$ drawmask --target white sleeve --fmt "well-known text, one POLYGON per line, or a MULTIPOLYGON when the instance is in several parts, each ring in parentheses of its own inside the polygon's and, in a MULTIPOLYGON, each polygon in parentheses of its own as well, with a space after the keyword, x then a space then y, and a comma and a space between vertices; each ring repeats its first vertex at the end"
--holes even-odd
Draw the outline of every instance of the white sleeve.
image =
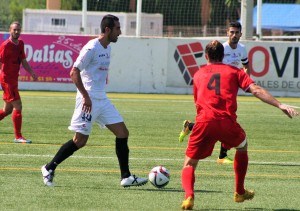
POLYGON ((81 72, 84 69, 90 64, 92 59, 93 59, 94 52, 93 48, 92 48, 85 46, 80 52, 80 53, 75 62, 73 65, 73 67, 75 67, 79 69, 81 72))

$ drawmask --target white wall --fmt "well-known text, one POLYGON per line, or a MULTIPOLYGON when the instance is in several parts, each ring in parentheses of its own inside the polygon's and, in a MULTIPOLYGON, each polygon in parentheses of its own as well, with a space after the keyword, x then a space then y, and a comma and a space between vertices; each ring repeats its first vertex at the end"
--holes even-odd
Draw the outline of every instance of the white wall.
MULTIPOLYGON (((82 20, 82 12, 80 11, 52 10, 32 9, 23 9, 23 32, 32 33, 53 33, 76 34, 81 34, 80 28, 82 20), (56 26, 52 25, 51 20, 54 19, 65 19, 65 26, 56 26)), ((142 17, 141 22, 142 23, 141 30, 141 36, 162 36, 163 30, 163 14, 152 14, 142 13, 141 16, 142 17)), ((136 29, 134 25, 136 24, 136 13, 111 12, 115 15, 120 19, 121 28, 124 35, 132 36, 136 34, 136 29)), ((100 21, 107 12, 95 12, 87 11, 87 24, 86 28, 87 34, 92 35, 98 35, 100 32, 100 21)))
MULTIPOLYGON (((188 79, 191 75, 187 68, 194 66, 199 66, 206 63, 203 55, 199 57, 195 57, 196 54, 203 53, 203 50, 210 39, 182 39, 176 38, 172 39, 162 38, 146 38, 120 37, 117 43, 112 44, 111 64, 107 89, 108 92, 156 93, 188 94, 192 94, 192 86, 186 83, 183 74, 184 73, 188 79), (178 54, 181 61, 188 58, 197 64, 185 64, 183 73, 180 70, 179 66, 174 57, 180 46, 187 47, 191 52, 178 54), (193 44, 203 47, 195 50, 190 50, 193 44)), ((299 53, 300 43, 286 42, 251 42, 242 42, 246 44, 249 55, 251 65, 254 71, 252 77, 257 83, 278 96, 295 96, 300 97, 299 66, 299 53)), ((20 82, 20 89, 51 90, 71 91, 76 89, 73 84, 42 83, 28 82, 20 82)))

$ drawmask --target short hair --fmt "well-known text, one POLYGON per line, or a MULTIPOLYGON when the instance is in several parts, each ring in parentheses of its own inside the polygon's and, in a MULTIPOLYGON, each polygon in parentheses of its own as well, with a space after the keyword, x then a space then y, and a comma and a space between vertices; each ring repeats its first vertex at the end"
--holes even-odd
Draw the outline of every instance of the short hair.
POLYGON ((113 15, 109 14, 107 15, 105 15, 102 20, 100 25, 101 31, 101 33, 105 33, 105 28, 107 27, 111 29, 115 26, 115 21, 119 21, 119 18, 113 15))
POLYGON ((242 27, 240 23, 241 22, 236 21, 235 22, 231 22, 229 23, 229 27, 233 27, 238 28, 240 32, 242 31, 242 27))
POLYGON ((215 40, 213 40, 206 45, 205 52, 208 56, 210 62, 222 62, 224 55, 224 46, 219 41, 215 40))
POLYGON ((21 28, 21 26, 20 22, 16 21, 15 21, 10 24, 10 28, 13 26, 11 25, 15 25, 13 24, 20 26, 21 28))

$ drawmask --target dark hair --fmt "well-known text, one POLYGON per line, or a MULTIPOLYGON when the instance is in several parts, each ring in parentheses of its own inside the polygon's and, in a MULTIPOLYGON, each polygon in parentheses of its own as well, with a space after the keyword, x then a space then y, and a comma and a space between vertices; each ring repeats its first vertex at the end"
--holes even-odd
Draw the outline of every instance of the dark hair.
POLYGON ((115 21, 119 21, 119 18, 113 15, 109 14, 107 15, 105 15, 102 20, 100 25, 101 31, 101 33, 105 33, 105 28, 107 27, 111 29, 113 28, 115 24, 114 25, 115 21))
POLYGON ((238 28, 240 32, 242 31, 242 27, 240 23, 241 22, 236 22, 238 21, 234 22, 230 22, 229 24, 229 27, 233 27, 238 28))
POLYGON ((216 40, 214 40, 212 41, 206 45, 205 52, 207 54, 210 61, 211 62, 222 62, 224 55, 224 49, 223 44, 216 40))
POLYGON ((16 21, 15 21, 11 23, 10 26, 11 28, 13 24, 14 26, 14 24, 20 26, 21 28, 21 26, 20 22, 16 21))

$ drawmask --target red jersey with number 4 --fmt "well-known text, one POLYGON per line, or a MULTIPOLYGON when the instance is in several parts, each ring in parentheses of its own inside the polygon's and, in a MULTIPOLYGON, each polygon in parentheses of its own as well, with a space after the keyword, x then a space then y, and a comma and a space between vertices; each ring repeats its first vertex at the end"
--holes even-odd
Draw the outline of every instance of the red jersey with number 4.
POLYGON ((2 64, 2 68, 0 74, 0 81, 3 82, 16 82, 17 84, 18 80, 19 73, 21 61, 26 58, 24 50, 24 42, 20 39, 18 44, 13 43, 10 39, 8 39, 1 44, 0 49, 0 61, 2 64))
POLYGON ((205 122, 219 119, 230 118, 236 121, 237 115, 236 116, 237 104, 237 95, 239 88, 243 89, 244 91, 248 90, 251 84, 254 84, 254 82, 244 71, 232 66, 227 65, 220 63, 216 63, 210 64, 204 66, 199 69, 194 76, 193 80, 194 88, 194 100, 196 105, 197 113, 196 122, 205 122))

